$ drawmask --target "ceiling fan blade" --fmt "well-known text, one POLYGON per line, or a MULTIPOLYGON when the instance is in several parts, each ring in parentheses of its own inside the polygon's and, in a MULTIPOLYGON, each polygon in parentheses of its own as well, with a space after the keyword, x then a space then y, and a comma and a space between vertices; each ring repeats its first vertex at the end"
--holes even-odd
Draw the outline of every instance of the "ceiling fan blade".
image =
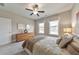
POLYGON ((37 15, 38 16, 39 16, 38 12, 37 15))
POLYGON ((25 7, 26 10, 33 11, 33 10, 26 8, 25 7))
POLYGON ((29 14, 32 15, 33 15, 33 13, 29 14))
POLYGON ((37 12, 43 13, 46 11, 39 11, 37 12))

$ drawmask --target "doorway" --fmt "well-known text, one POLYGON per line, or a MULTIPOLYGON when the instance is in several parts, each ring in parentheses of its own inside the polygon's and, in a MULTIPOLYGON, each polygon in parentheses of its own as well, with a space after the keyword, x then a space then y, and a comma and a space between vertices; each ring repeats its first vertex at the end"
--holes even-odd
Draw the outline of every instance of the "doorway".
POLYGON ((0 18, 0 46, 8 43, 11 42, 11 20, 6 18, 0 18))

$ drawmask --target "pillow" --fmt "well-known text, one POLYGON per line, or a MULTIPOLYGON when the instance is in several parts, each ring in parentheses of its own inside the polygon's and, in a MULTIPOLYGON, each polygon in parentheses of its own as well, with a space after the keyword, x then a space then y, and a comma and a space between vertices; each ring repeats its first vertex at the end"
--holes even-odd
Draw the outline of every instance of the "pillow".
POLYGON ((72 39, 74 37, 70 34, 65 34, 63 38, 64 39, 72 39))
POLYGON ((64 36, 64 37, 61 41, 59 45, 59 47, 64 48, 68 45, 68 42, 69 44, 72 40, 72 36, 64 36))
POLYGON ((62 39, 61 38, 57 40, 56 43, 56 44, 60 45, 58 44, 60 43, 62 39))

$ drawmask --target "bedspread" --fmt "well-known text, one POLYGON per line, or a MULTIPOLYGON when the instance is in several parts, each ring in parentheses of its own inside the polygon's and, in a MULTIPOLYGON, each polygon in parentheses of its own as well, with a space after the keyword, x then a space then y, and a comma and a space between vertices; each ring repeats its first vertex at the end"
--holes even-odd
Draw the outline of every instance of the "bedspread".
POLYGON ((36 55, 61 55, 61 50, 56 43, 56 40, 58 39, 54 38, 49 38, 48 37, 44 38, 44 39, 39 41, 36 43, 35 44, 33 48, 33 54, 36 55))
POLYGON ((30 40, 25 40, 22 45, 23 48, 26 48, 30 50, 31 53, 33 51, 33 47, 35 43, 43 39, 45 37, 43 36, 36 36, 34 39, 30 40))
POLYGON ((58 38, 54 37, 46 37, 42 38, 38 38, 34 40, 29 41, 25 41, 25 46, 23 47, 29 49, 30 52, 34 55, 61 55, 61 50, 56 43, 56 42, 58 38))

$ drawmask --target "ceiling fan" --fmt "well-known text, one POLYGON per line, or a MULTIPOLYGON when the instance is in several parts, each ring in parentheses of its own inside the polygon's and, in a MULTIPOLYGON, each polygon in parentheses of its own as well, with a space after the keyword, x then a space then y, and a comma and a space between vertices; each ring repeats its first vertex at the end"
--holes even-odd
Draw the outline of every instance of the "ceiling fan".
POLYGON ((34 15, 32 14, 39 16, 39 13, 45 13, 45 11, 41 11, 37 10, 39 9, 39 6, 36 4, 35 3, 32 7, 32 9, 26 8, 24 9, 30 11, 31 11, 33 12, 29 15, 34 15))

